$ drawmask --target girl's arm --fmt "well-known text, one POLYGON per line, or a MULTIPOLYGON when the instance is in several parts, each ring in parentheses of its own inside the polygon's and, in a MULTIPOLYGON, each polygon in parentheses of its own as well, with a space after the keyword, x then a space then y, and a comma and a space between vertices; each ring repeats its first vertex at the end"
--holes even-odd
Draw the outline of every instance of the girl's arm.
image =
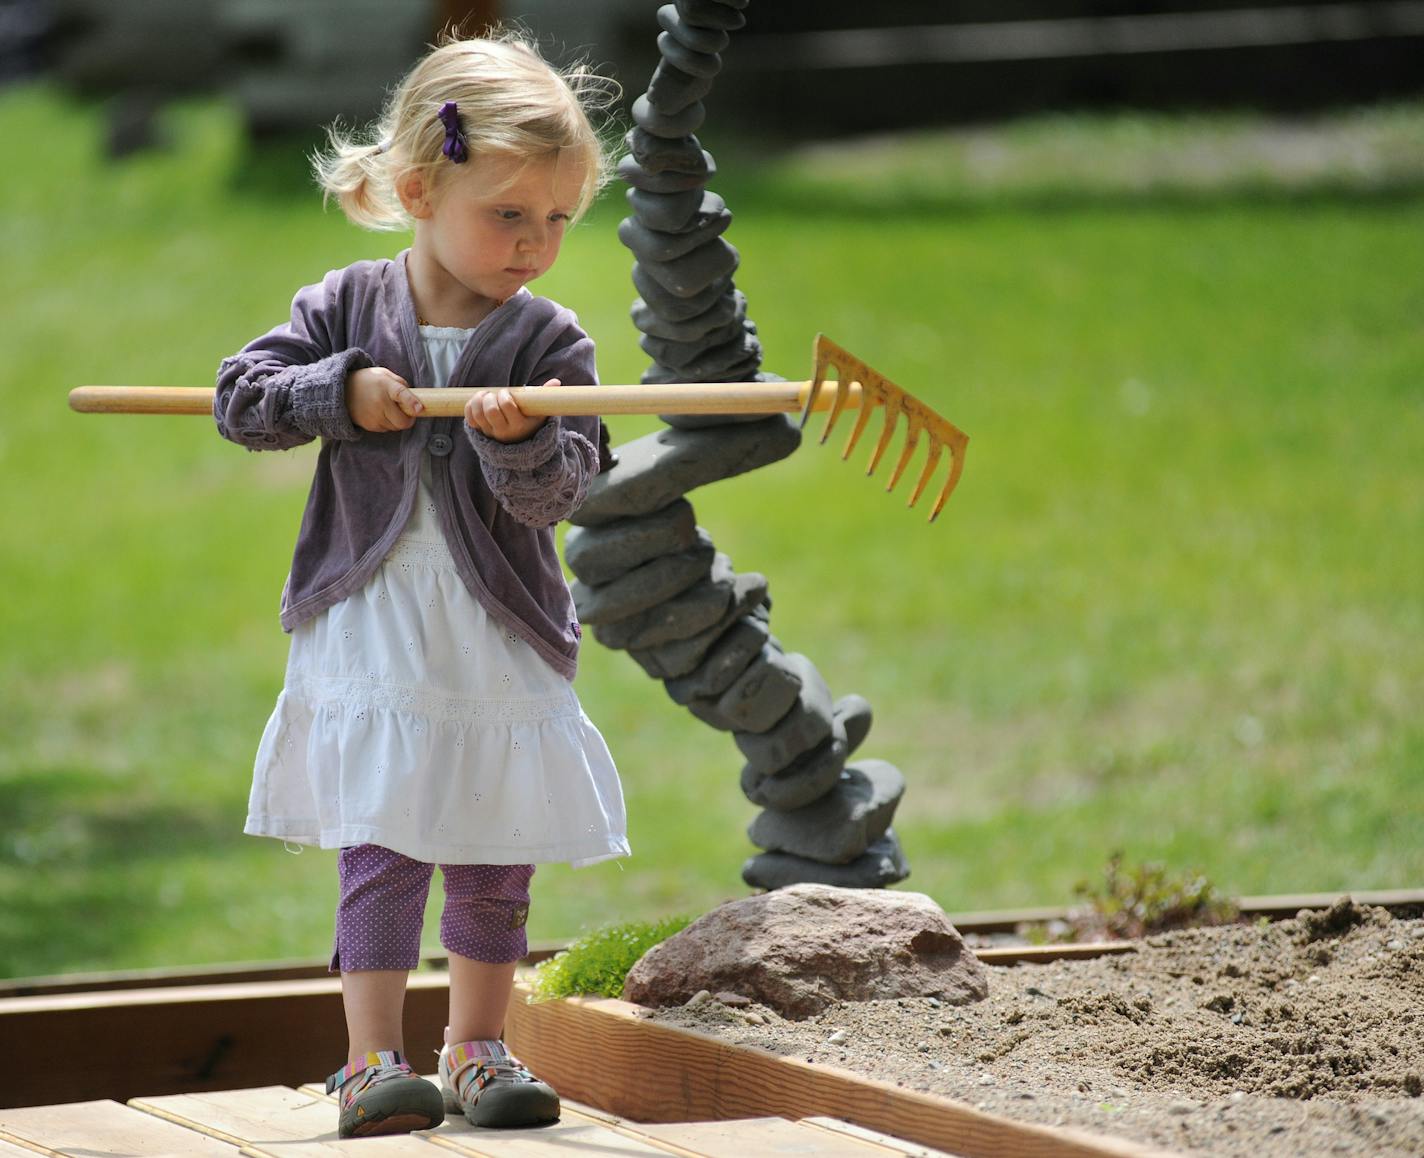
POLYGON ((214 416, 221 436, 253 450, 286 450, 317 438, 354 439, 361 436, 348 411, 345 394, 347 374, 374 364, 360 348, 345 348, 337 333, 341 314, 338 297, 340 271, 333 271, 319 284, 301 289, 293 300, 290 320, 255 340, 220 364, 214 401, 214 416))
MULTIPOLYGON (((517 442, 503 443, 466 424, 465 430, 478 454, 485 481, 504 509, 520 522, 533 528, 550 526, 569 516, 581 505, 599 465, 597 417, 549 417, 532 436, 517 442)), ((540 360, 528 379, 532 385, 542 385, 554 378, 565 384, 597 384, 593 341, 576 326, 570 325, 562 338, 540 360)))

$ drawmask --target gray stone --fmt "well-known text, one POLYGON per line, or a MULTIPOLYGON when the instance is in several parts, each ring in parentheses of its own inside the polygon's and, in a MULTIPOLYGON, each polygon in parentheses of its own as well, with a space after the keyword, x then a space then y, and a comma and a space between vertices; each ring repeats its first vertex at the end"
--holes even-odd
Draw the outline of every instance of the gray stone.
POLYGON ((698 292, 688 295, 674 294, 643 269, 641 262, 635 262, 632 269, 632 280, 641 297, 660 315, 675 321, 686 320, 704 313, 713 306, 722 295, 732 290, 733 286, 730 276, 714 281, 698 292))
POLYGON ((732 214, 725 208, 715 213, 705 213, 699 210, 688 227, 679 233, 666 233, 648 228, 635 217, 626 218, 620 223, 618 234, 620 241, 641 260, 668 261, 680 257, 724 233, 732 219, 732 214))
POLYGON ((695 699, 688 702, 685 706, 700 721, 717 730, 727 732, 732 732, 736 731, 736 725, 717 710, 715 702, 702 699, 695 699))
MULTIPOLYGON (((654 110, 669 116, 677 116, 700 102, 713 88, 713 80, 709 77, 695 77, 679 69, 667 60, 660 60, 651 77, 647 91, 647 99, 654 110)), ((684 134, 652 130, 655 134, 672 139, 684 135, 690 135, 695 130, 695 126, 684 134)))
POLYGON ((719 697, 758 656, 769 637, 769 628, 763 621, 743 616, 721 635, 695 670, 686 676, 665 680, 665 688, 674 702, 685 705, 696 698, 708 699, 719 697))
POLYGON ((859 695, 852 693, 838 699, 835 704, 835 714, 843 723, 847 737, 848 751, 852 753, 858 748, 870 731, 872 723, 872 709, 870 703, 859 695))
POLYGON ((594 586, 607 583, 650 560, 691 547, 699 539, 693 508, 685 499, 678 499, 664 507, 648 514, 621 520, 596 528, 571 527, 565 535, 564 546, 565 559, 575 576, 584 583, 594 586))
POLYGON ((646 335, 678 341, 695 341, 706 333, 735 321, 746 321, 746 299, 739 291, 731 290, 715 301, 707 311, 688 319, 676 321, 661 316, 641 298, 635 299, 630 310, 630 316, 636 328, 646 335))
POLYGON ((830 690, 818 671, 807 661, 802 669, 803 681, 795 704, 773 728, 763 734, 737 733, 734 741, 747 760, 759 768, 784 768, 798 756, 809 751, 832 735, 834 715, 830 690))
POLYGON ((626 193, 626 197, 637 218, 651 229, 668 232, 676 232, 686 227, 695 217, 704 204, 708 194, 702 190, 692 190, 679 193, 661 194, 630 188, 626 193))
MULTIPOLYGON (((698 374, 694 377, 691 368, 665 367, 655 363, 646 369, 640 377, 640 381, 645 384, 661 384, 693 381, 708 382, 716 381, 737 382, 754 381, 760 362, 760 348, 758 342, 755 348, 747 352, 747 357, 737 364, 716 370, 698 374)), ((723 415, 723 422, 715 425, 726 425, 735 421, 736 415, 723 415)), ((764 418, 764 415, 753 415, 751 419, 764 418)))
POLYGON ((728 45, 731 39, 728 31, 718 28, 708 28, 690 24, 681 18, 675 4, 668 3, 658 9, 657 18, 659 25, 689 49, 704 53, 721 53, 728 45))
POLYGON ((715 702, 718 713, 733 724, 736 732, 765 733, 787 714, 797 701, 803 682, 815 672, 809 660, 801 654, 787 655, 768 643, 760 655, 715 702))
POLYGON ((633 650, 629 653, 650 676, 661 679, 675 678, 692 673, 724 631, 735 621, 747 615, 757 617, 763 602, 767 597, 767 579, 756 571, 737 574, 734 581, 731 605, 721 620, 696 636, 654 648, 633 650))
POLYGON ((680 594, 645 611, 612 623, 594 625, 594 635, 603 645, 616 650, 637 648, 643 650, 698 635, 720 621, 731 603, 734 577, 728 557, 719 553, 715 559, 709 576, 680 594))
POLYGON ((826 864, 844 865, 860 856, 886 832, 905 789, 905 779, 898 769, 884 761, 871 759, 847 765, 833 789, 810 804, 790 811, 768 810, 758 815, 747 829, 750 841, 764 851, 788 853, 826 864))
POLYGON ((744 333, 731 341, 699 351, 689 360, 673 366, 658 364, 660 369, 678 375, 671 380, 691 382, 723 382, 748 381, 760 363, 762 349, 759 339, 750 333, 744 333))
POLYGON ((676 0, 674 5, 684 22, 699 27, 735 31, 745 26, 746 18, 736 7, 721 3, 717 0, 676 0))
POLYGON ((632 155, 628 154, 621 159, 616 168, 617 177, 630 185, 645 191, 660 193, 672 193, 703 188, 711 175, 715 175, 715 164, 708 155, 710 173, 706 174, 683 173, 671 170, 654 173, 642 168, 632 155))
POLYGON ((830 865, 785 853, 762 853, 747 860, 742 869, 743 881, 754 887, 775 890, 805 882, 855 889, 882 889, 905 879, 910 875, 910 868, 892 828, 862 855, 846 865, 830 865))
POLYGON ((667 32, 661 32, 657 38, 657 47, 664 60, 682 72, 697 78, 710 79, 721 71, 722 63, 720 54, 695 51, 667 32))
POLYGON ((932 997, 951 1004, 966 1004, 984 999, 988 993, 987 973, 939 906, 924 894, 803 884, 724 903, 648 951, 627 973, 623 998, 648 1006, 682 1005, 699 990, 726 990, 745 995, 790 1019, 803 1020, 842 1002, 932 997))
POLYGON ((706 175, 711 155, 703 150, 696 135, 672 140, 653 135, 640 128, 635 127, 626 133, 624 139, 630 152, 642 168, 653 173, 668 171, 706 175))
POLYGON ((668 261, 648 260, 639 255, 638 266, 662 287, 679 298, 689 298, 705 290, 707 286, 734 273, 738 266, 740 257, 738 250, 723 238, 718 237, 679 257, 668 261))
POLYGON ((577 526, 599 526, 619 519, 657 511, 698 486, 747 472, 785 457, 798 447, 802 432, 787 415, 777 415, 757 422, 706 431, 663 429, 618 447, 619 466, 594 478, 585 501, 569 520, 577 526))
POLYGON ((634 568, 624 575, 602 585, 590 586, 576 579, 570 586, 579 620, 588 625, 609 624, 643 612, 683 592, 709 574, 716 552, 710 537, 699 531, 698 541, 687 549, 657 557, 634 568))
POLYGON ((706 109, 700 100, 696 100, 674 113, 663 112, 654 107, 648 96, 637 97, 632 107, 632 115, 635 123, 652 134, 669 138, 678 138, 694 134, 705 119, 706 109))
POLYGON ((811 750, 798 757, 788 767, 766 772, 751 764, 743 765, 740 782, 744 795, 753 803, 766 808, 789 810, 810 804, 834 788, 846 763, 848 750, 844 728, 838 718, 832 722, 832 734, 811 750))
POLYGON ((662 365, 674 368, 692 364, 702 354, 743 336, 746 332, 743 320, 733 320, 723 327, 711 331, 697 340, 677 341, 645 335, 639 340, 640 348, 662 365))

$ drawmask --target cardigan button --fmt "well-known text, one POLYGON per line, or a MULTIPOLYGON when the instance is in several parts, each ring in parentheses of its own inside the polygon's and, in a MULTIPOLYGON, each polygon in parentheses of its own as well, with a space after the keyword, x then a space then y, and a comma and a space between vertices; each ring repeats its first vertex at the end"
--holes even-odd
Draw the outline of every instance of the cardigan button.
POLYGON ((441 457, 448 456, 453 448, 453 440, 446 434, 436 434, 430 440, 428 448, 433 455, 441 457))

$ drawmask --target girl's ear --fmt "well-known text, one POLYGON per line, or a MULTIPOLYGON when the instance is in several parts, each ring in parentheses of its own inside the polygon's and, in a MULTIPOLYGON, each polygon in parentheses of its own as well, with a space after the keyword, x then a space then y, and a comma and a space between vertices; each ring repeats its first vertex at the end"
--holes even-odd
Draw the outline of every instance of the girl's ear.
POLYGON ((395 189, 403 207, 412 218, 419 220, 430 218, 432 212, 429 183, 424 175, 418 170, 412 170, 400 175, 395 184, 395 189))

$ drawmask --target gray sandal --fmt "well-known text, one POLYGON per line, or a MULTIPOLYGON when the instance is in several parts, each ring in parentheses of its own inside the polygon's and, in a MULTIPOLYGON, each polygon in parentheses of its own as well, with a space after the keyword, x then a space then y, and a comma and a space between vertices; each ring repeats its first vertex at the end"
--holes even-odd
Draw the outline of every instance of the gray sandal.
POLYGON ((444 1103, 440 1090, 414 1073, 398 1051, 381 1051, 368 1054, 329 1077, 326 1082, 326 1093, 339 1092, 341 1107, 338 1128, 340 1138, 406 1133, 434 1128, 444 1121, 444 1103))
POLYGON ((560 1102, 556 1092, 526 1069, 499 1040, 465 1042, 445 1046, 440 1052, 439 1071, 445 1108, 450 1113, 462 1113, 471 1125, 486 1127, 526 1127, 556 1122, 560 1114, 560 1102))

